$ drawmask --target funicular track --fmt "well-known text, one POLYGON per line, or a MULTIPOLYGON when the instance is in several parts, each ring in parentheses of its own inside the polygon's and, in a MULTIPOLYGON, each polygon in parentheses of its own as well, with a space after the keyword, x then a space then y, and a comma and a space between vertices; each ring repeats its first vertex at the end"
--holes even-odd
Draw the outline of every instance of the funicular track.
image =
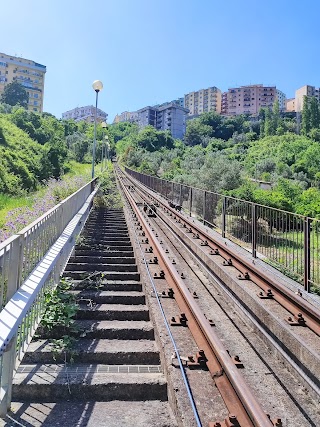
MULTIPOLYGON (((149 223, 143 223, 143 233, 147 233, 144 227, 148 227, 148 236, 153 251, 160 249, 161 256, 167 268, 173 270, 169 273, 185 292, 192 300, 192 296, 184 284, 184 279, 176 272, 177 268, 161 249, 167 244, 173 243, 174 250, 179 252, 177 241, 183 242, 183 249, 179 251, 186 260, 186 250, 192 253, 202 265, 213 281, 212 273, 218 276, 234 305, 238 305, 248 321, 252 321, 253 327, 282 364, 296 376, 298 388, 303 385, 307 401, 309 393, 317 401, 319 396, 319 312, 316 307, 303 299, 301 293, 296 294, 275 281, 274 278, 265 276, 257 267, 246 259, 242 258, 222 241, 214 240, 206 228, 199 225, 180 212, 180 208, 167 201, 118 169, 117 173, 124 190, 130 198, 140 222, 150 212, 149 223)), ((296 404, 306 416, 302 424, 299 420, 296 424, 274 417, 273 425, 318 425, 318 409, 303 409, 303 403, 296 404)), ((239 385, 234 388, 235 393, 240 399, 253 425, 272 425, 268 417, 259 424, 246 405, 250 405, 250 400, 236 393, 246 388, 241 379, 239 385)), ((201 319, 197 321, 199 329, 206 329, 208 322, 197 306, 195 310, 201 319)), ((216 351, 222 359, 226 353, 230 362, 230 357, 223 348, 216 351)), ((190 313, 190 303, 186 301, 186 307, 181 311, 190 313)), ((189 328, 194 328, 191 318, 187 316, 189 328)), ((260 406, 257 400, 253 399, 255 408, 260 406)), ((183 277, 189 276, 189 271, 184 270, 183 277)), ((244 420, 238 425, 249 425, 244 420)), ((213 298, 215 292, 207 289, 213 298)), ((224 366, 223 373, 229 372, 224 366)), ((206 363, 210 370, 210 360, 206 363)), ((180 301, 180 296, 175 295, 176 299, 180 301)), ((213 378, 217 371, 213 369, 213 378)), ((227 419, 224 424, 229 425, 227 419)))
POLYGON ((64 331, 60 328, 35 340, 29 348, 14 380, 13 389, 13 410, 5 427, 18 425, 35 426, 132 426, 187 427, 200 426, 221 427, 272 426, 295 427, 320 425, 318 400, 319 372, 319 318, 317 309, 301 298, 265 279, 257 267, 238 257, 224 241, 215 240, 207 229, 191 220, 176 207, 117 168, 118 187, 124 201, 124 209, 93 209, 64 274, 72 284, 72 293, 80 307, 75 320, 80 329, 72 351, 56 353, 50 340, 60 338, 64 331))

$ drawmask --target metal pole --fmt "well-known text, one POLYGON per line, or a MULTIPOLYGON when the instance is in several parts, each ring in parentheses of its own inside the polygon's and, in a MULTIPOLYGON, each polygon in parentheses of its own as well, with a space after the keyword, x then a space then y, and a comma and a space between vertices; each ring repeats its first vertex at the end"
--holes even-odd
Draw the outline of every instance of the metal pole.
POLYGON ((222 212, 222 237, 225 238, 226 232, 226 197, 223 197, 222 212))
POLYGON ((101 172, 103 171, 104 161, 104 145, 102 144, 101 159, 101 172))
POLYGON ((94 140, 93 145, 92 162, 92 179, 94 178, 94 174, 95 158, 96 143, 96 139, 97 115, 98 96, 99 91, 97 89, 96 91, 96 105, 94 117, 94 140))
POLYGON ((255 259, 257 256, 256 252, 257 246, 257 208, 256 204, 253 203, 252 206, 252 255, 255 259))
POLYGON ((311 269, 310 248, 310 222, 311 222, 310 218, 306 217, 304 221, 304 287, 307 292, 310 292, 310 287, 311 269))
POLYGON ((189 215, 191 218, 192 214, 192 187, 190 187, 189 190, 189 215))
POLYGON ((205 224, 206 220, 205 222, 206 206, 206 192, 204 189, 203 198, 203 224, 205 224))

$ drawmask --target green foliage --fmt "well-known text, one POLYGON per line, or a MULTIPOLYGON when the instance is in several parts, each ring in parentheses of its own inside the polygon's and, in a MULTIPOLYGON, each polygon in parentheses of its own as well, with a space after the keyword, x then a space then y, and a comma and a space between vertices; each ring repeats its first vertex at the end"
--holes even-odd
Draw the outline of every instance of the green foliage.
POLYGON ((19 105, 27 109, 29 98, 28 94, 24 87, 19 83, 15 81, 12 82, 7 85, 6 85, 0 99, 1 103, 10 105, 12 106, 19 105))
POLYGON ((320 218, 320 191, 318 188, 312 187, 303 192, 300 197, 299 197, 295 207, 295 211, 299 214, 311 217, 312 218, 320 218))
POLYGON ((44 168, 45 164, 46 152, 45 148, 41 146, 30 138, 27 134, 19 129, 13 124, 8 119, 5 115, 0 115, 0 133, 1 137, 0 146, 0 192, 4 194, 11 194, 17 196, 23 194, 25 190, 35 189, 37 182, 50 176, 44 168))
POLYGON ((309 132, 311 128, 311 114, 310 109, 309 98, 306 96, 304 96, 302 114, 302 118, 301 133, 304 135, 308 135, 309 132))
POLYGON ((46 290, 44 298, 45 302, 45 307, 43 316, 40 324, 41 328, 44 332, 49 332, 53 330, 53 328, 60 327, 69 331, 75 329, 74 318, 78 310, 78 305, 74 296, 74 295, 67 291, 72 290, 72 284, 66 280, 62 279, 61 280, 57 287, 46 290))
POLYGON ((114 172, 112 163, 108 161, 106 170, 99 176, 99 180, 100 186, 99 191, 94 201, 95 206, 101 207, 116 208, 121 208, 122 204, 121 197, 117 189, 116 184, 114 172))

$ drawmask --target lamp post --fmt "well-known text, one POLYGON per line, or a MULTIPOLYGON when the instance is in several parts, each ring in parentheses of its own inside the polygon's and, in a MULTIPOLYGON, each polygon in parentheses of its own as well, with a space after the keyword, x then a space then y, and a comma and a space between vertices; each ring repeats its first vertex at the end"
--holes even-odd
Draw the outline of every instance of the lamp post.
MULTIPOLYGON (((104 163, 104 161, 106 154, 106 146, 105 148, 104 143, 102 143, 102 150, 101 167, 101 171, 102 171, 104 166, 106 166, 102 163, 104 163), (104 157, 103 155, 104 152, 104 157)), ((107 128, 107 124, 106 122, 102 122, 101 125, 102 128, 105 129, 107 128)), ((106 135, 104 135, 104 139, 106 139, 109 137, 106 135)))
POLYGON ((97 80, 95 80, 92 85, 92 86, 96 93, 96 104, 94 118, 94 140, 93 145, 92 164, 92 180, 94 177, 94 170, 95 161, 96 141, 96 136, 97 114, 98 96, 99 92, 103 89, 103 85, 101 81, 97 80))

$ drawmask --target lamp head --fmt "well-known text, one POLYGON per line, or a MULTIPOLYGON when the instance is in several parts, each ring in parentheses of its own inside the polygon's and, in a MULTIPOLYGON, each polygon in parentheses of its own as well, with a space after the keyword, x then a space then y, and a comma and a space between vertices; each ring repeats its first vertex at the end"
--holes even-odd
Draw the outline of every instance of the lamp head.
POLYGON ((105 122, 101 122, 101 127, 103 128, 107 128, 107 123, 105 122))
POLYGON ((95 80, 92 85, 93 89, 97 92, 101 91, 103 89, 103 85, 101 81, 99 80, 95 80))

